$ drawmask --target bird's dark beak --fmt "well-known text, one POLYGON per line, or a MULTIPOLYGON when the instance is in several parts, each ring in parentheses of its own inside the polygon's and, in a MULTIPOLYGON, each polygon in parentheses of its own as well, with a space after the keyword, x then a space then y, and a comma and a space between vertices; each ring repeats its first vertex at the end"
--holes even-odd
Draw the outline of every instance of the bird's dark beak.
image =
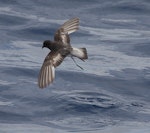
POLYGON ((44 47, 45 46, 42 46, 42 50, 44 47))

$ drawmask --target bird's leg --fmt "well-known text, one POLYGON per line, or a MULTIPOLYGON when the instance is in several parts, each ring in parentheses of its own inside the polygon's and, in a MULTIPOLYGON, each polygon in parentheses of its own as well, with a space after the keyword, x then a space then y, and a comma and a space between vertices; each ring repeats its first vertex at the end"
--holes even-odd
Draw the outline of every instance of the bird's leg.
POLYGON ((72 59, 76 65, 78 67, 83 70, 85 70, 80 66, 79 66, 73 57, 72 55, 71 57, 72 59))

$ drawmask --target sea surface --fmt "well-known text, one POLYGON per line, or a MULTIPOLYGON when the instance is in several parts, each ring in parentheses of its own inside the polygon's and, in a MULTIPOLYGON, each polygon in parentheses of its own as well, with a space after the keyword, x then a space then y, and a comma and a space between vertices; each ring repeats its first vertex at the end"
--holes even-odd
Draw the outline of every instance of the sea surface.
POLYGON ((70 132, 85 133, 150 133, 150 0, 0 0, 0 133, 66 133, 70 132), (56 76, 53 84, 44 89, 39 89, 37 83, 38 75, 45 56, 49 53, 49 49, 42 49, 43 41, 48 39, 53 40, 53 36, 56 30, 66 21, 75 17, 80 18, 80 29, 76 32, 70 35, 71 39, 71 43, 73 47, 86 47, 88 52, 89 59, 84 62, 78 59, 75 59, 78 64, 84 68, 84 71, 76 66, 70 57, 67 57, 61 65, 56 68, 56 76))

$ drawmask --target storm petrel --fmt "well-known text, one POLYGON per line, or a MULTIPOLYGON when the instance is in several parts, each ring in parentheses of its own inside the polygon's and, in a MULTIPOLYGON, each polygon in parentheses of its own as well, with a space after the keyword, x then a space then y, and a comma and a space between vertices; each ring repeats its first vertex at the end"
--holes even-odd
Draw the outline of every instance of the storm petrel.
POLYGON ((51 50, 47 56, 46 57, 44 61, 39 74, 38 81, 39 88, 44 88, 48 86, 49 84, 53 82, 55 75, 55 68, 61 64, 65 57, 66 57, 69 55, 72 57, 77 57, 83 61, 88 58, 87 53, 87 52, 86 48, 76 48, 72 47, 70 43, 70 39, 69 34, 70 34, 78 30, 79 28, 79 18, 73 18, 64 23, 56 32, 54 36, 54 41, 47 40, 43 42, 43 46, 42 48, 46 47, 50 49, 51 50))

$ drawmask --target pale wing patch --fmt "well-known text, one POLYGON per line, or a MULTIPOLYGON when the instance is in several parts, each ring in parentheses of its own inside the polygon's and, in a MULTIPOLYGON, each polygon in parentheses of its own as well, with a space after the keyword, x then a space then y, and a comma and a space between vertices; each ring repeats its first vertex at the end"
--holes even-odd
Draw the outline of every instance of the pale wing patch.
POLYGON ((52 72, 52 77, 54 81, 55 75, 55 70, 54 66, 51 67, 52 69, 51 68, 52 72))
POLYGON ((61 33, 61 37, 63 44, 69 45, 67 43, 68 41, 66 35, 67 37, 67 34, 61 33))
POLYGON ((62 63, 63 59, 64 59, 60 53, 59 53, 54 57, 53 58, 53 63, 54 67, 56 67, 62 63))

